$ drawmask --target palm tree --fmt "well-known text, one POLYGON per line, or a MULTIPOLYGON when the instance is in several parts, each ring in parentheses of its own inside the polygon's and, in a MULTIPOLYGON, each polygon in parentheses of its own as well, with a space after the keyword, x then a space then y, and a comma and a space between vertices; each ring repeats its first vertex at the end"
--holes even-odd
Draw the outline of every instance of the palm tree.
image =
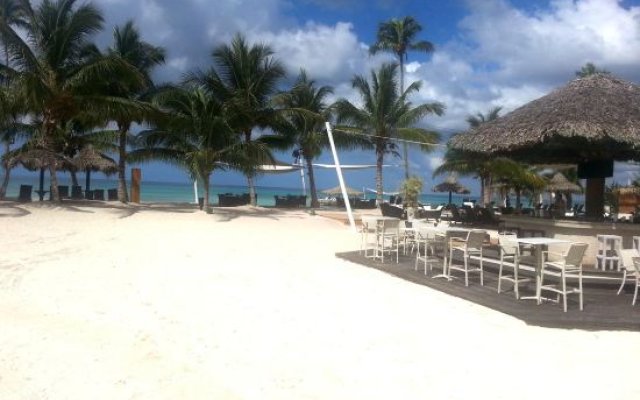
MULTIPOLYGON (((11 152, 11 145, 15 139, 15 130, 9 128, 7 123, 11 124, 19 118, 16 112, 10 112, 13 107, 8 104, 13 102, 13 106, 17 105, 15 102, 16 97, 9 92, 3 91, 0 100, 2 103, 0 112, 2 116, 0 124, 5 125, 0 133, 0 140, 4 146, 4 154, 7 155, 11 152)), ((17 0, 0 0, 0 23, 9 26, 24 26, 23 14, 17 0)), ((13 164, 7 160, 3 160, 2 165, 4 172, 2 183, 0 187, 0 200, 4 200, 10 177, 10 172, 13 164)), ((5 60, 5 67, 10 65, 8 45, 6 42, 3 43, 5 60)), ((5 78, 5 88, 9 88, 10 84, 10 80, 5 78)))
MULTIPOLYGON (((189 76, 189 80, 203 86, 215 96, 223 105, 225 117, 230 125, 247 145, 253 141, 253 129, 269 129, 275 132, 282 132, 287 129, 288 125, 283 113, 272 106, 271 99, 276 92, 278 82, 286 75, 283 67, 273 56, 274 52, 270 47, 263 44, 255 44, 250 47, 242 35, 237 34, 233 39, 230 45, 225 44, 215 48, 212 54, 214 61, 214 67, 205 72, 194 73, 189 76)), ((246 177, 250 194, 251 204, 256 206, 256 196, 254 178, 257 172, 257 167, 260 163, 248 156, 242 170, 246 177)))
MULTIPOLYGON (((500 173, 509 169, 509 160, 502 158, 497 158, 475 153, 470 154, 449 148, 445 154, 444 163, 434 170, 433 174, 434 176, 452 172, 456 172, 462 175, 468 175, 477 176, 480 182, 481 196, 481 201, 482 205, 488 205, 491 200, 491 195, 492 175, 500 173)), ((479 112, 474 115, 469 115, 466 119, 472 129, 484 123, 497 119, 503 107, 494 107, 485 114, 479 112)))
POLYGON ((225 119, 223 113, 223 105, 203 88, 190 86, 166 90, 156 96, 156 103, 167 114, 159 120, 156 129, 143 132, 139 135, 139 141, 144 147, 133 151, 128 155, 134 161, 161 160, 175 164, 186 169, 193 178, 202 182, 205 190, 204 209, 209 210, 210 179, 214 170, 240 166, 247 155, 262 163, 274 161, 265 143, 259 140, 243 143, 225 119))
POLYGON ((499 174, 495 177, 498 181, 515 190, 516 196, 516 209, 518 213, 522 206, 521 201, 521 197, 524 191, 530 195, 543 189, 546 185, 546 181, 530 168, 518 162, 511 160, 505 160, 503 163, 503 167, 499 174))
MULTIPOLYGON (((408 58, 407 51, 419 51, 427 53, 434 51, 434 45, 428 41, 415 41, 416 37, 422 30, 422 27, 413 17, 407 16, 402 19, 395 18, 379 24, 376 43, 371 46, 369 50, 372 55, 381 51, 392 52, 398 59, 400 67, 400 91, 404 93, 404 63, 408 58)), ((405 178, 409 179, 408 147, 405 142, 403 145, 403 153, 405 168, 405 178)))
POLYGON ((575 72, 575 75, 580 78, 583 78, 591 75, 598 74, 610 74, 610 72, 606 70, 602 69, 600 69, 590 62, 588 62, 578 71, 575 72))
MULTIPOLYGON (((20 6, 24 14, 26 39, 5 21, 0 21, 0 36, 7 45, 14 65, 3 68, 4 75, 21 83, 30 108, 42 121, 42 131, 38 139, 37 145, 53 154, 55 142, 66 135, 67 122, 84 113, 100 115, 105 122, 112 115, 136 114, 142 107, 134 102, 114 98, 98 90, 103 77, 113 74, 119 76, 121 82, 132 85, 140 83, 142 79, 135 69, 123 61, 113 57, 95 57, 89 38, 102 29, 103 16, 91 3, 76 5, 76 0, 43 0, 34 9, 28 0, 20 0, 20 6)), ((51 175, 52 199, 60 201, 57 185, 56 163, 51 163, 49 170, 51 175)))
POLYGON ((295 136, 292 138, 298 151, 304 159, 308 173, 311 198, 311 208, 319 206, 312 161, 321 154, 321 150, 326 144, 326 136, 323 132, 323 122, 328 119, 329 110, 325 100, 327 96, 333 92, 333 88, 329 86, 317 87, 315 81, 309 79, 306 72, 302 69, 293 87, 289 92, 283 93, 277 98, 276 102, 286 108, 293 110, 303 110, 307 113, 294 113, 289 117, 295 128, 295 136))
POLYGON ((466 119, 471 128, 478 127, 484 123, 492 121, 498 118, 499 114, 503 107, 498 106, 491 109, 487 114, 483 114, 479 112, 474 115, 469 115, 466 119))
POLYGON ((31 126, 20 122, 20 117, 27 112, 24 99, 20 97, 20 92, 13 87, 9 86, 7 87, 0 87, 0 139, 5 145, 4 155, 0 162, 4 170, 4 174, 0 186, 0 200, 4 200, 10 179, 11 170, 15 165, 15 159, 12 157, 11 144, 20 136, 28 137, 28 133, 32 131, 31 126))
MULTIPOLYGON (((140 99, 145 92, 154 86, 150 74, 154 67, 164 63, 165 59, 165 50, 161 47, 154 46, 140 39, 140 35, 133 22, 128 20, 122 27, 115 27, 113 34, 113 44, 108 50, 109 55, 122 59, 134 67, 142 76, 144 81, 142 86, 123 85, 117 75, 112 78, 109 83, 111 93, 116 96, 129 99, 140 99)), ((140 122, 141 116, 134 121, 128 114, 117 118, 118 132, 118 201, 125 203, 129 200, 126 185, 126 166, 127 146, 130 127, 133 122, 140 122)))
POLYGON ((338 100, 334 105, 338 123, 345 123, 354 131, 368 135, 375 147, 376 157, 376 181, 377 201, 381 204, 383 191, 382 168, 385 154, 394 153, 397 145, 392 140, 397 138, 419 142, 423 150, 431 151, 440 138, 438 133, 414 127, 417 122, 427 115, 431 114, 442 115, 444 111, 444 105, 436 102, 414 106, 407 100, 408 96, 420 89, 420 82, 414 82, 404 91, 399 94, 396 77, 398 64, 383 64, 378 71, 371 71, 371 83, 362 76, 355 76, 352 81, 352 85, 359 93, 362 100, 362 108, 357 107, 345 99, 338 100))

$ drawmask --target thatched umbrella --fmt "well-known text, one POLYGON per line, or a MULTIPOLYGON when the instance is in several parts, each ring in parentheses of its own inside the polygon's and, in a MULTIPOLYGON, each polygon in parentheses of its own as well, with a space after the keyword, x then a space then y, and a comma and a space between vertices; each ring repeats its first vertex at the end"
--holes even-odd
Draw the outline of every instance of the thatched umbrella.
POLYGON ((558 172, 552 178, 546 186, 546 190, 550 192, 558 192, 581 193, 583 189, 578 185, 574 183, 569 181, 563 174, 558 172))
POLYGON ((36 192, 39 196, 39 200, 43 202, 45 193, 44 186, 44 170, 54 165, 57 170, 73 168, 73 163, 66 157, 57 153, 44 149, 36 148, 17 152, 15 158, 15 159, 27 169, 31 171, 39 170, 39 188, 36 192))
POLYGON ((432 191, 437 192, 449 192, 449 204, 452 204, 452 193, 461 194, 468 194, 470 193, 469 189, 464 186, 460 184, 454 176, 448 176, 446 180, 437 185, 433 187, 432 191))
POLYGON ((604 179, 613 174, 613 160, 640 160, 640 86, 627 82, 606 74, 596 74, 575 80, 549 94, 527 104, 498 119, 485 123, 465 134, 455 136, 449 143, 453 148, 464 151, 505 155, 517 159, 534 163, 572 163, 578 165, 579 177, 587 179, 586 202, 588 216, 597 217, 602 215, 604 200, 604 179))
POLYGON ((77 169, 85 171, 85 188, 86 192, 90 192, 90 177, 91 171, 100 171, 108 175, 117 172, 117 164, 113 159, 97 151, 90 145, 82 148, 78 154, 72 160, 73 164, 77 169))
MULTIPOLYGON (((324 190, 322 190, 322 194, 323 193, 334 196, 340 196, 342 195, 342 191, 340 186, 336 186, 336 187, 324 190)), ((363 192, 357 190, 350 187, 346 186, 346 191, 348 196, 359 196, 363 194, 363 192)))

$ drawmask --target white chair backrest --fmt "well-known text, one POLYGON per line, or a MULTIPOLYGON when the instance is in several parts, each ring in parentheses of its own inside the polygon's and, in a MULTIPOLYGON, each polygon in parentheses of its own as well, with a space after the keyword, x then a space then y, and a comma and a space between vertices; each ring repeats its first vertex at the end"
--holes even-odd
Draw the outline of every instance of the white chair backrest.
POLYGON ((513 254, 519 251, 519 245, 517 241, 516 243, 517 235, 515 234, 503 234, 498 236, 499 244, 503 252, 509 254, 513 254))
POLYGON ((640 252, 636 249, 622 249, 617 251, 619 251, 623 267, 631 272, 634 268, 634 258, 640 257, 640 252))
POLYGON ((572 265, 576 267, 581 266, 584 255, 589 244, 583 243, 572 243, 570 247, 565 256, 565 265, 572 265))
POLYGON ((377 217, 373 216, 363 216, 361 220, 362 224, 362 227, 363 231, 367 231, 372 232, 376 230, 377 217))
POLYGON ((481 248, 483 243, 486 236, 486 231, 482 230, 471 230, 468 235, 467 238, 467 248, 479 249, 481 248))
POLYGON ((399 229, 401 220, 399 219, 381 219, 383 220, 378 220, 378 226, 381 230, 383 234, 389 234, 398 232, 399 234, 399 229))

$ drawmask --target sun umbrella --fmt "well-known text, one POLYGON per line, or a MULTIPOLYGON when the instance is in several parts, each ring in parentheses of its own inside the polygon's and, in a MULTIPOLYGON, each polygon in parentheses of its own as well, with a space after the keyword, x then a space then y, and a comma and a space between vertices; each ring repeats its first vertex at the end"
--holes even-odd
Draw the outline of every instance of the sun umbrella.
POLYGON ((578 185, 572 182, 568 181, 566 177, 561 173, 556 173, 549 182, 546 187, 546 190, 550 192, 562 192, 581 193, 583 189, 578 185))
POLYGON ((459 183, 454 176, 449 176, 446 180, 437 185, 433 187, 432 191, 437 192, 449 192, 449 204, 453 203, 452 202, 452 193, 462 194, 466 194, 470 193, 469 189, 459 183))
POLYGON ((82 148, 78 154, 71 160, 76 169, 85 171, 86 180, 85 184, 87 193, 90 189, 90 175, 92 171, 99 171, 108 175, 117 172, 117 165, 115 161, 109 157, 97 151, 94 147, 89 145, 82 148))
POLYGON ((39 188, 36 192, 39 196, 39 200, 43 201, 45 192, 44 187, 44 170, 55 164, 56 169, 68 169, 73 168, 72 162, 66 157, 48 150, 39 148, 34 148, 17 153, 15 160, 21 164, 27 169, 31 171, 39 170, 39 188))

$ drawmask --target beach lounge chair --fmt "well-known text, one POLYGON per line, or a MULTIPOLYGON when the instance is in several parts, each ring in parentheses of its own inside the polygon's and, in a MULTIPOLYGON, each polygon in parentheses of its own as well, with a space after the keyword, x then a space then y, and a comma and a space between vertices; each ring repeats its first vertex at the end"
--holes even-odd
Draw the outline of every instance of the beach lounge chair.
POLYGON ((21 185, 19 189, 19 193, 18 200, 20 202, 31 202, 32 200, 32 189, 33 189, 32 185, 21 185))
POLYGON ((72 186, 71 191, 71 198, 75 200, 80 200, 84 198, 82 188, 81 186, 72 186))
POLYGON ((392 217, 400 219, 405 219, 405 213, 403 209, 397 206, 389 204, 390 203, 382 203, 380 206, 381 211, 383 216, 390 217, 392 217))
POLYGON ((107 200, 110 201, 114 201, 118 200, 118 198, 117 189, 108 189, 107 192, 107 200))
POLYGON ((94 189, 93 192, 93 199, 96 200, 104 201, 105 200, 104 193, 104 189, 94 189))

